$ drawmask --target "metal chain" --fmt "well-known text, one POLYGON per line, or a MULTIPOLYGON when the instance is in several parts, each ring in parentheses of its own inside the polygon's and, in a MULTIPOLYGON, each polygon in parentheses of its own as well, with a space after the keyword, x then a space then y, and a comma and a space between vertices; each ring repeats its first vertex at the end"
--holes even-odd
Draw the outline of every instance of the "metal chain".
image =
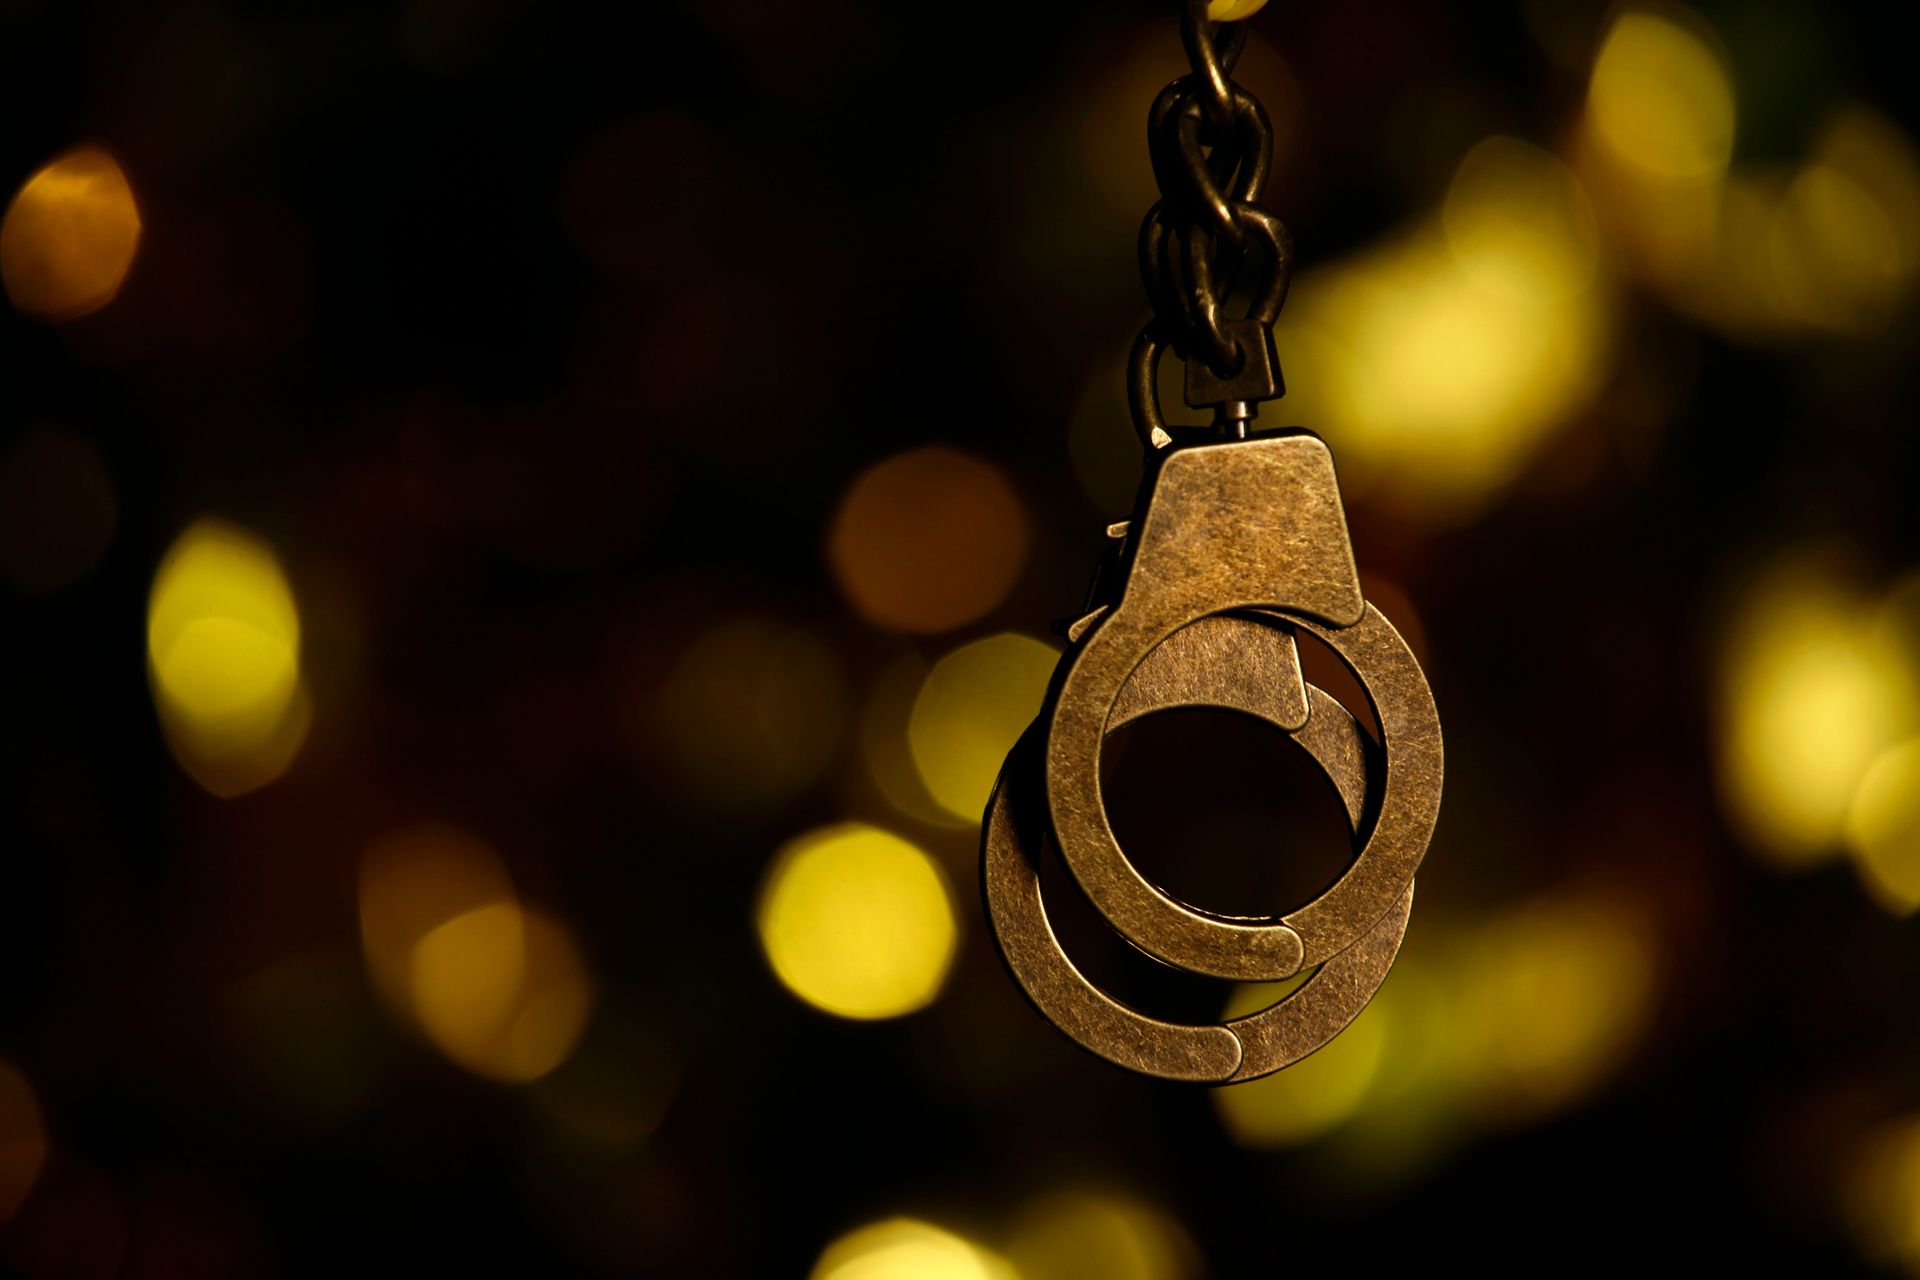
MULTIPOLYGON (((1272 129, 1263 107, 1230 77, 1247 40, 1241 23, 1210 23, 1207 0, 1182 0, 1182 37, 1191 70, 1161 91, 1149 112, 1148 137, 1151 162, 1161 196, 1143 220, 1138 245, 1140 268, 1154 316, 1135 341, 1128 377, 1129 400, 1137 429, 1150 448, 1163 448, 1171 439, 1158 405, 1157 368, 1160 355, 1169 348, 1184 362, 1200 361, 1216 380, 1228 381, 1240 375, 1249 358, 1244 333, 1236 338, 1220 311, 1245 272, 1252 302, 1247 318, 1270 330, 1284 302, 1291 270, 1291 238, 1277 219, 1261 206, 1271 165, 1272 129)), ((1238 401, 1217 415, 1219 424, 1243 435, 1251 407, 1238 401)))

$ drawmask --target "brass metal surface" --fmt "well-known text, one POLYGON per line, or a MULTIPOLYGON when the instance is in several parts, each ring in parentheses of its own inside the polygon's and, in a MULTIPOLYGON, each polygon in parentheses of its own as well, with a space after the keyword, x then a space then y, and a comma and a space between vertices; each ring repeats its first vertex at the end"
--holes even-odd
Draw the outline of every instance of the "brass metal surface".
POLYGON ((1182 707, 1231 706, 1289 731, 1301 728, 1309 719, 1308 695, 1292 633, 1278 626, 1259 627, 1260 643, 1248 643, 1249 630, 1242 620, 1228 615, 1203 618, 1179 630, 1153 649, 1125 681, 1108 717, 1107 733, 1152 710, 1182 707), (1222 669, 1233 670, 1233 704, 1220 703, 1222 669))
POLYGON ((1352 866, 1334 885, 1309 904, 1286 915, 1283 920, 1303 939, 1305 965, 1317 964, 1342 951, 1370 928, 1382 911, 1390 910, 1419 870, 1438 819, 1444 759, 1440 725, 1431 692, 1409 647, 1384 616, 1369 604, 1362 620, 1352 628, 1330 629, 1299 619, 1293 624, 1324 643, 1358 680, 1382 732, 1375 814, 1365 842, 1352 866))
MULTIPOLYGON (((1036 867, 1050 845, 1044 811, 1033 788, 1044 743, 1037 721, 1007 759, 989 806, 983 840, 983 882, 993 933, 1016 980, 1043 1015, 1082 1046, 1120 1066, 1162 1078, 1219 1083, 1244 1081, 1282 1069, 1325 1044, 1355 1017, 1383 981, 1397 954, 1411 908, 1412 884, 1351 946, 1333 957, 1287 998, 1256 1013, 1218 1025, 1178 1024, 1142 1015, 1101 992, 1074 965, 1051 930, 1036 867)), ((1294 642, 1286 627, 1244 616, 1196 622, 1155 649, 1122 688, 1106 733, 1152 711, 1202 704, 1242 711, 1289 730, 1332 780, 1357 836, 1364 818, 1375 751, 1348 711, 1320 690, 1300 685, 1294 642)))
MULTIPOLYGON (((1106 613, 1083 622, 1054 697, 1044 752, 1048 807, 1063 859, 1090 900, 1114 928, 1150 955, 1190 972, 1245 981, 1281 980, 1354 944, 1396 901, 1413 878, 1437 814, 1441 751, 1437 718, 1423 676, 1398 633, 1362 600, 1330 455, 1319 438, 1300 432, 1175 451, 1163 463, 1143 514, 1120 596, 1106 613), (1251 610, 1277 613, 1326 642, 1367 688, 1388 747, 1381 812, 1355 865, 1325 896, 1281 920, 1230 919, 1195 910, 1150 885, 1125 856, 1107 822, 1099 779, 1099 756, 1126 684, 1173 637, 1207 618, 1209 624, 1176 644, 1176 659, 1151 677, 1191 705, 1218 705, 1233 663, 1210 651, 1220 614, 1251 610)), ((1286 702, 1300 686, 1297 661, 1289 645, 1264 696, 1286 702)), ((1262 710, 1285 729, 1296 729, 1306 718, 1304 701, 1262 710)))

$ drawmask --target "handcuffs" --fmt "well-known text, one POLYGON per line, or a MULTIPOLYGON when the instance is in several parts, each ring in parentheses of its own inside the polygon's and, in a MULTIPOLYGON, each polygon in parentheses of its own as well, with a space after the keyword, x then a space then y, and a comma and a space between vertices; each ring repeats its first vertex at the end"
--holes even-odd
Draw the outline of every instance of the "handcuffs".
POLYGON ((1169 1079, 1230 1083, 1275 1072, 1321 1047, 1352 1020, 1384 980, 1407 928, 1415 878, 1437 820, 1443 767, 1441 735, 1432 695, 1407 643, 1361 593, 1330 453, 1318 436, 1295 430, 1162 451, 1137 519, 1118 527, 1120 583, 1074 624, 1045 709, 1010 754, 991 797, 983 830, 983 888, 993 934, 1010 971, 1033 1004, 1071 1039, 1118 1066, 1169 1079), (1120 847, 1106 818, 1098 765, 1105 737, 1140 716, 1175 707, 1219 707, 1255 716, 1290 734, 1317 762, 1340 794, 1359 849, 1351 867, 1317 899, 1278 918, 1233 918, 1184 904, 1143 877, 1120 847), (1286 998, 1252 1015, 1204 1027, 1169 1023, 1128 1008, 1096 988, 1070 960, 1048 921, 1037 869, 1046 856, 1058 856, 1095 910, 1128 942, 1161 962, 1193 974, 1258 984, 1318 970, 1286 998), (1303 678, 1295 637, 1303 633, 1333 652, 1365 693, 1379 736, 1371 739, 1348 709, 1303 678))

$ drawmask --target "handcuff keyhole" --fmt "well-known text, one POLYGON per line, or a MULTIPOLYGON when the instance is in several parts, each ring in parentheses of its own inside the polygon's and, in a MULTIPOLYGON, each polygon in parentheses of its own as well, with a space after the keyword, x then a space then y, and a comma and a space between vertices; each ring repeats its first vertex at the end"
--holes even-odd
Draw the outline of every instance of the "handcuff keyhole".
POLYGON ((1127 857, 1148 881, 1183 903, 1206 911, 1236 916, 1279 916, 1307 904, 1332 885, 1355 860, 1355 843, 1337 792, 1316 761, 1284 732, 1251 716, 1219 708, 1185 708, 1154 713, 1122 727, 1106 740, 1102 755, 1102 791, 1108 822, 1127 857))

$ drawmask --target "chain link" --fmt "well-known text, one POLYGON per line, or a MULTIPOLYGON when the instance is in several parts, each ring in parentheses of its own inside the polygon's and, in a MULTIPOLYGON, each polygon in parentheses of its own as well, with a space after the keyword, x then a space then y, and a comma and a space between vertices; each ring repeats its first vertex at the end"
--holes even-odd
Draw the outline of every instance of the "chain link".
POLYGON ((1183 361, 1200 360, 1217 379, 1238 375, 1249 356, 1220 313, 1226 299, 1244 282, 1253 301, 1247 317, 1270 329, 1284 302, 1291 271, 1291 240, 1283 225, 1262 206, 1272 158, 1272 127, 1261 104, 1231 79, 1247 40, 1243 25, 1208 21, 1208 0, 1182 0, 1182 37, 1191 70, 1161 91, 1148 113, 1149 156, 1161 196, 1143 220, 1138 243, 1141 274, 1154 316, 1135 341, 1128 377, 1129 399, 1137 429, 1150 448, 1162 448, 1171 441, 1157 399, 1157 366, 1161 353, 1170 349, 1183 361))

